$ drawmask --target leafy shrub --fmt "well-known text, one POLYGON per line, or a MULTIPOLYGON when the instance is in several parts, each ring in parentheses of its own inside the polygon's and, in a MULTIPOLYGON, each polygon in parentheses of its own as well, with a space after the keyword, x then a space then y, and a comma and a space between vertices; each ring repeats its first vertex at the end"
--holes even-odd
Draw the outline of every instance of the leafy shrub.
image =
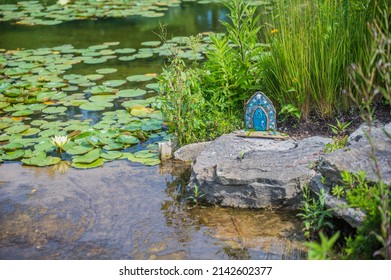
POLYGON ((304 228, 303 227, 304 236, 308 239, 313 239, 315 235, 322 230, 326 228, 331 228, 334 226, 328 221, 332 216, 330 210, 325 208, 325 194, 323 188, 321 191, 316 197, 311 196, 311 192, 307 184, 302 190, 303 194, 303 199, 302 204, 300 210, 302 211, 297 215, 303 220, 304 228))

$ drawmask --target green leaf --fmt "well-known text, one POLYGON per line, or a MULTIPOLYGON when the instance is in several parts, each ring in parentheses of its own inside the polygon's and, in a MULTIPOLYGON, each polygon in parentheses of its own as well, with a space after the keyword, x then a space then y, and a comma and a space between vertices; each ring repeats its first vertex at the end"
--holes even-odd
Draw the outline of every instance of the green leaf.
POLYGON ((75 163, 83 163, 87 164, 91 163, 95 161, 100 157, 101 153, 101 149, 95 149, 90 151, 84 155, 73 156, 72 158, 72 162, 75 163))
POLYGON ((90 163, 77 163, 73 162, 72 165, 72 167, 79 169, 86 169, 95 168, 103 165, 105 161, 104 160, 103 158, 98 158, 98 159, 90 163))
POLYGON ((6 152, 6 153, 2 155, 2 159, 5 160, 17 160, 23 157, 25 153, 24 150, 14 150, 16 151, 12 151, 6 152))
POLYGON ((140 89, 128 89, 126 90, 122 90, 118 91, 116 95, 120 97, 136 97, 141 96, 147 93, 145 92, 147 91, 140 89))
POLYGON ((103 158, 107 160, 112 160, 120 158, 123 154, 122 152, 116 151, 107 151, 106 153, 102 153, 101 156, 103 158))
POLYGON ((60 162, 62 160, 58 157, 54 157, 50 156, 46 157, 46 153, 44 157, 37 155, 39 156, 34 156, 30 158, 29 158, 22 159, 22 162, 27 165, 38 166, 40 167, 54 165, 60 162))
POLYGON ((64 149, 68 154, 75 155, 79 155, 84 154, 94 149, 94 147, 89 145, 79 145, 75 146, 72 146, 68 148, 64 147, 64 149))
POLYGON ((121 134, 121 135, 117 137, 117 141, 118 141, 125 144, 138 144, 140 142, 139 139, 131 135, 123 134, 121 134))

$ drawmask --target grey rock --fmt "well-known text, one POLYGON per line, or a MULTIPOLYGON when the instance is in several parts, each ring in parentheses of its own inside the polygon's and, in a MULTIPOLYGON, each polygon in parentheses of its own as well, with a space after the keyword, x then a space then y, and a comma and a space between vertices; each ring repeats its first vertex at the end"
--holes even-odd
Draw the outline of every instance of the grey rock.
MULTIPOLYGON (((344 170, 351 172, 357 173, 361 170, 365 172, 368 180, 378 181, 378 178, 375 172, 375 165, 371 155, 371 146, 364 132, 364 131, 368 131, 368 126, 362 124, 356 131, 352 133, 348 139, 348 144, 346 148, 340 149, 324 156, 319 166, 319 170, 326 179, 327 185, 334 185, 340 183, 341 178, 340 173, 344 170)), ((386 136, 385 132, 391 134, 391 123, 383 126, 372 127, 371 136, 376 149, 376 156, 380 169, 383 181, 387 184, 391 184, 391 139, 386 136)))
POLYGON ((210 142, 198 142, 200 143, 195 143, 187 145, 184 146, 175 151, 174 156, 175 159, 188 162, 193 162, 196 158, 204 149, 210 142))
POLYGON ((224 135, 213 141, 200 153, 192 167, 192 173, 188 190, 189 195, 192 195, 192 188, 197 186, 207 202, 224 206, 248 208, 283 208, 294 209, 299 208, 301 188, 306 183, 314 176, 315 172, 310 168, 313 162, 317 161, 322 153, 325 145, 331 141, 329 138, 312 137, 297 141, 292 140, 280 141, 265 139, 236 137, 235 134, 224 135))
POLYGON ((325 208, 330 209, 333 215, 346 221, 351 227, 358 228, 363 222, 365 217, 365 213, 359 209, 353 208, 348 207, 346 200, 337 198, 330 194, 330 189, 327 185, 322 184, 320 175, 316 175, 310 180, 309 187, 312 192, 317 194, 321 193, 322 188, 325 194, 325 208))

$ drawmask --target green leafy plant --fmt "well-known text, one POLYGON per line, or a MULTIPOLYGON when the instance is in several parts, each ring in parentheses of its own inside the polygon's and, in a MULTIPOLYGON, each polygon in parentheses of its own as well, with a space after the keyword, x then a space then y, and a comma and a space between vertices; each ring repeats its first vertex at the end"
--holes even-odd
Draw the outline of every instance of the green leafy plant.
POLYGON ((351 122, 346 123, 342 122, 341 122, 337 119, 336 125, 333 125, 329 124, 330 127, 334 135, 335 136, 331 139, 334 140, 330 143, 326 144, 325 149, 325 153, 329 153, 338 149, 345 147, 348 139, 348 136, 346 132, 348 127, 350 126, 351 122))
POLYGON ((200 191, 198 185, 195 184, 192 188, 192 190, 193 194, 191 196, 187 196, 187 199, 188 201, 192 206, 193 207, 199 206, 200 202, 200 201, 205 195, 206 194, 200 191))
POLYGON ((331 228, 334 226, 327 220, 332 217, 330 209, 326 209, 325 204, 325 194, 323 188, 321 191, 316 197, 312 197, 308 185, 302 188, 303 198, 302 204, 300 208, 301 212, 297 215, 303 220, 304 226, 303 230, 304 236, 308 239, 313 239, 316 233, 326 228, 331 228))
POLYGON ((345 192, 344 187, 342 186, 337 185, 333 187, 332 190, 332 195, 337 196, 335 197, 340 198, 344 196, 345 192))
POLYGON ((319 234, 320 239, 320 243, 314 242, 307 242, 306 245, 309 249, 308 255, 308 259, 313 260, 326 260, 330 259, 330 252, 340 235, 340 232, 335 233, 330 239, 325 235, 321 231, 319 234))

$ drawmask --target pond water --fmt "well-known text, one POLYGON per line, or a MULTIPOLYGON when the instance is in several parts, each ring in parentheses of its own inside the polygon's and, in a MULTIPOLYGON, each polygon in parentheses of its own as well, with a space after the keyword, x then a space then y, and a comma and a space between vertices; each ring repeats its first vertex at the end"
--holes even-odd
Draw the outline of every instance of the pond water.
MULTIPOLYGON (((147 166, 123 159, 104 163, 102 167, 85 170, 72 169, 66 161, 47 167, 33 167, 10 161, 0 164, 0 259, 299 259, 307 257, 302 243, 301 224, 293 213, 264 210, 245 210, 214 207, 189 207, 180 195, 188 175, 188 167, 171 161, 152 166, 147 166)), ((0 50, 52 48, 67 44, 79 49, 108 42, 118 42, 117 48, 142 48, 142 42, 158 40, 159 23, 166 24, 169 37, 194 35, 200 32, 224 31, 218 20, 226 19, 227 9, 220 4, 199 4, 195 2, 184 2, 164 10, 164 16, 153 18, 138 16, 92 20, 77 20, 49 26, 33 26, 15 25, 8 22, 0 22, 0 50)), ((103 81, 124 78, 136 74, 159 73, 166 57, 155 55, 150 57, 124 61, 112 59, 98 65, 76 64, 64 74, 90 74, 101 68, 116 68, 116 72, 104 77, 103 81)), ((57 116, 57 120, 78 119, 96 124, 102 116, 99 112, 73 109, 57 116)), ((132 152, 163 138, 162 132, 156 138, 132 147, 132 152)), ((149 91, 141 100, 156 95, 155 91, 149 91)), ((116 102, 114 109, 121 108, 121 102, 116 102)), ((35 112, 31 119, 43 117, 35 112)), ((0 1, 0 3, 14 3, 17 1, 0 1)), ((137 87, 146 87, 145 82, 137 87)), ((8 115, 0 112, 0 117, 8 115)))

